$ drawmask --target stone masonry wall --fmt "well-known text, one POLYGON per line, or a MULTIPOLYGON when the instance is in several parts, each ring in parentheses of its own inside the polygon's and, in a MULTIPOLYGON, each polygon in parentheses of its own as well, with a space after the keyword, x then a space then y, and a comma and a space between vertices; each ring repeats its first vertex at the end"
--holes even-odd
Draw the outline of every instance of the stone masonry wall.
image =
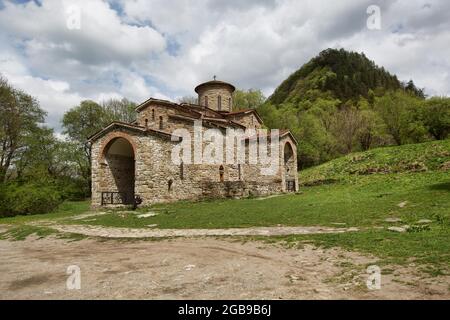
MULTIPOLYGON (((110 159, 102 157, 103 148, 108 142, 118 136, 125 137, 132 144, 135 151, 135 166, 134 193, 141 196, 144 205, 163 202, 171 202, 179 200, 226 197, 243 197, 251 195, 267 195, 286 191, 286 179, 296 179, 296 190, 298 190, 298 182, 296 166, 296 148, 290 137, 286 136, 280 141, 280 152, 279 167, 275 175, 266 176, 261 173, 261 165, 245 163, 240 165, 223 163, 224 171, 224 182, 220 181, 220 164, 192 164, 176 165, 172 162, 171 153, 173 148, 176 143, 164 138, 145 133, 122 129, 105 134, 92 145, 92 184, 93 188, 92 205, 97 208, 101 203, 101 192, 115 191, 120 189, 110 173, 112 168, 119 164, 124 159, 110 159), (293 159, 288 164, 293 167, 288 175, 284 166, 283 152, 284 144, 289 141, 294 149, 293 159)), ((130 178, 132 169, 123 163, 123 170, 129 172, 130 178)), ((178 124, 174 122, 172 127, 185 126, 190 127, 186 124, 178 124)))
POLYGON ((201 90, 200 91, 198 96, 200 106, 206 106, 205 101, 205 97, 208 97, 208 107, 214 110, 219 111, 225 111, 231 112, 233 103, 232 92, 228 87, 214 86, 209 86, 201 90), (218 97, 221 96, 221 106, 220 110, 218 106, 218 97))

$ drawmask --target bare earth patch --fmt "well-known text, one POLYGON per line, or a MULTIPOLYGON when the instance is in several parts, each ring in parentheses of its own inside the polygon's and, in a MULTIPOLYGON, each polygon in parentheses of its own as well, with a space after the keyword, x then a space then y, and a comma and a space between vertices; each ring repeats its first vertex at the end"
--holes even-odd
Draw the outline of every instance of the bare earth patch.
POLYGON ((74 242, 51 238, 38 240, 30 238, 24 241, 0 241, 0 252, 2 259, 0 266, 0 299, 218 299, 430 299, 449 299, 448 278, 424 279, 411 268, 396 267, 382 277, 382 290, 370 291, 364 286, 367 278, 366 266, 377 260, 358 254, 336 249, 320 249, 307 245, 301 249, 289 249, 259 242, 244 242, 207 238, 177 238, 170 240, 153 241, 85 240, 74 242), (66 290, 66 270, 69 265, 78 265, 81 269, 81 290, 66 290))
POLYGON ((118 238, 156 238, 179 237, 208 236, 269 236, 294 235, 335 233, 352 232, 358 231, 358 228, 342 228, 312 227, 263 227, 241 228, 215 229, 153 229, 123 228, 85 225, 51 225, 51 228, 55 229, 61 232, 81 234, 95 237, 118 238))

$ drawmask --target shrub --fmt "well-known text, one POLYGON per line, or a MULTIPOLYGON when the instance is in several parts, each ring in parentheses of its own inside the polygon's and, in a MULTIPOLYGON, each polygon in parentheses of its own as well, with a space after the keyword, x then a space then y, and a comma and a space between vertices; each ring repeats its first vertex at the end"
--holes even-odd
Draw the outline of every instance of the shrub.
POLYGON ((22 184, 13 183, 0 186, 0 216, 2 217, 20 215, 25 215, 38 214, 50 212, 57 208, 57 207, 62 201, 62 196, 60 191, 52 186, 46 186, 30 183, 22 184))

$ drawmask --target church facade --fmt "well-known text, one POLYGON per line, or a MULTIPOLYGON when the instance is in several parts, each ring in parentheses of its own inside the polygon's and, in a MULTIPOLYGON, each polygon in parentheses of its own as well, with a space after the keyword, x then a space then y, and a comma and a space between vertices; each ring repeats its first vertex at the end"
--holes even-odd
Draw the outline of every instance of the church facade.
POLYGON ((139 105, 136 109, 137 114, 136 121, 132 123, 114 122, 89 138, 92 160, 92 206, 95 207, 133 204, 138 195, 144 205, 182 200, 194 200, 208 198, 235 198, 267 195, 285 192, 294 192, 298 190, 297 164, 297 142, 288 130, 280 130, 275 133, 263 130, 263 121, 254 109, 233 111, 233 98, 234 86, 225 82, 215 80, 200 84, 195 88, 198 98, 198 104, 177 103, 151 98, 139 105), (204 138, 211 136, 210 132, 216 134, 215 142, 226 143, 228 132, 241 133, 233 138, 231 147, 217 148, 212 152, 213 161, 205 161, 205 154, 213 140, 204 138), (273 170, 264 170, 272 164, 251 157, 252 151, 261 156, 266 149, 271 162, 276 163, 273 170), (201 140, 195 139, 201 135, 201 140))

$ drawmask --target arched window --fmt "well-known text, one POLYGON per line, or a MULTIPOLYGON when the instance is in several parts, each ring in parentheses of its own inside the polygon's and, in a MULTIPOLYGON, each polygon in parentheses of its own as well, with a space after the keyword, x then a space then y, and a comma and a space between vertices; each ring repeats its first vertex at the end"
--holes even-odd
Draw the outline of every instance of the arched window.
POLYGON ((183 180, 184 180, 184 165, 183 161, 181 161, 180 166, 180 179, 183 180))
POLYGON ((224 180, 224 168, 222 164, 219 169, 220 181, 221 182, 225 181, 224 180))
POLYGON ((148 119, 145 119, 145 127, 147 130, 148 126, 148 119))
POLYGON ((205 107, 208 107, 208 96, 205 96, 205 107))
POLYGON ((222 100, 221 102, 221 97, 219 94, 218 99, 218 110, 221 111, 221 104, 222 100))
POLYGON ((159 129, 162 130, 163 130, 164 126, 163 128, 163 118, 161 115, 159 118, 159 129))
POLYGON ((168 181, 168 190, 169 192, 172 191, 173 180, 171 179, 169 180, 168 181))
POLYGON ((155 111, 156 110, 152 109, 152 121, 156 120, 155 119, 155 111))

